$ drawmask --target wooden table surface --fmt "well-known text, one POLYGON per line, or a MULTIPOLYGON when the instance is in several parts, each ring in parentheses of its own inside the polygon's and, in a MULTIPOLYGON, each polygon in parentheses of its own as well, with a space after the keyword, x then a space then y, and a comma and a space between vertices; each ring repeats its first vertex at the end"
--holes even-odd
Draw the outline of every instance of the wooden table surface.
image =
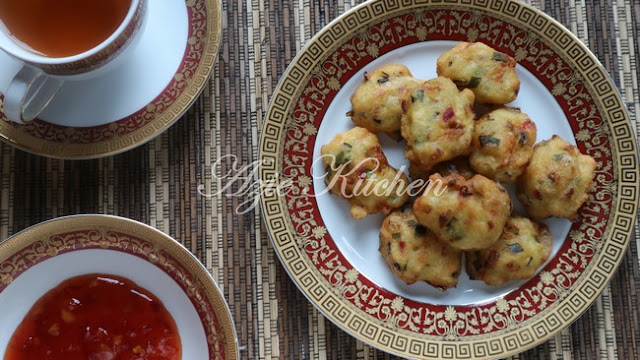
MULTIPOLYGON (((223 37, 218 61, 208 86, 197 103, 178 123, 151 143, 117 156, 91 161, 61 161, 28 154, 4 144, 0 147, 0 239, 39 222, 60 216, 83 213, 103 213, 124 216, 152 225, 182 242, 203 261, 223 290, 235 320, 243 357, 249 359, 386 359, 390 356, 353 339, 319 314, 297 289, 280 265, 262 226, 258 209, 238 215, 235 208, 251 198, 226 196, 239 189, 237 182, 219 196, 205 197, 198 192, 198 186, 211 181, 214 192, 224 188, 228 181, 212 178, 217 158, 223 171, 231 169, 234 161, 224 155, 236 155, 240 166, 256 160, 261 125, 271 95, 280 76, 295 55, 314 34, 330 21, 360 2, 343 0, 252 1, 223 1, 223 37)), ((613 280, 586 314, 548 342, 515 357, 525 359, 567 358, 640 359, 640 303, 639 238, 636 234, 613 280)), ((640 1, 537 0, 527 2, 563 23, 595 53, 621 90, 635 128, 640 107, 638 89, 640 1)))

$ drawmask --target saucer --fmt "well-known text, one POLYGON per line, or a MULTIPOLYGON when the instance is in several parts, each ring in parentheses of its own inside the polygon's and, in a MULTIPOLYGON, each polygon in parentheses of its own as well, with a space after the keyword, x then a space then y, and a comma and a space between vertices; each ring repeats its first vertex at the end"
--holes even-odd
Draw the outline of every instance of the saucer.
MULTIPOLYGON (((135 44, 127 48, 118 60, 118 66, 104 74, 91 79, 73 78, 64 83, 57 96, 38 119, 26 125, 15 124, 7 120, 2 111, 3 94, 0 92, 0 138, 18 148, 36 154, 54 158, 71 159, 91 159, 117 154, 146 143, 167 129, 184 114, 197 98, 207 82, 217 56, 221 37, 221 0, 166 0, 162 1, 149 1, 146 18, 135 44)), ((0 51, 0 91, 4 91, 20 67, 19 62, 0 51)))

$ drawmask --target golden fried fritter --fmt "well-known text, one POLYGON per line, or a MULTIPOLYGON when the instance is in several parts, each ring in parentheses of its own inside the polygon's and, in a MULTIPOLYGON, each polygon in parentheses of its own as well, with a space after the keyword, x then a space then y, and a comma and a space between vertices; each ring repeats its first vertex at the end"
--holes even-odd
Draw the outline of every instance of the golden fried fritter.
POLYGON ((551 253, 553 240, 551 234, 545 225, 533 222, 525 217, 512 217, 507 222, 501 236, 490 248, 466 254, 466 269, 472 279, 481 280, 490 285, 500 285, 511 280, 525 280, 531 278, 542 264, 547 260, 551 253))
POLYGON ((470 160, 471 165, 475 171, 491 179, 505 183, 515 182, 517 178, 525 169, 530 159, 536 139, 537 130, 535 125, 526 114, 517 109, 504 107, 497 109, 485 115, 476 122, 474 136, 472 142, 472 149, 470 160))
POLYGON ((389 64, 376 69, 370 73, 365 73, 364 82, 359 86, 351 97, 352 110, 346 115, 351 116, 353 122, 357 125, 365 128, 372 132, 384 132, 398 139, 401 125, 403 99, 421 84, 421 81, 413 78, 408 68, 403 65, 395 64, 389 64))
POLYGON ((577 148, 554 135, 551 139, 541 142, 534 147, 530 162, 524 173, 517 180, 517 196, 526 208, 529 215, 534 218, 545 218, 551 216, 566 218, 573 220, 577 217, 578 210, 588 198, 589 189, 595 173, 596 163, 592 157, 581 154, 577 148))
POLYGON ((392 272, 399 278, 408 284, 418 281, 424 281, 443 290, 456 286, 461 272, 461 251, 453 248, 437 239, 434 234, 418 223, 410 208, 403 211, 395 211, 388 215, 383 223, 380 234, 380 245, 379 250, 392 272))
POLYGON ((471 89, 475 94, 478 103, 506 104, 516 99, 520 86, 520 81, 515 70, 516 62, 513 58, 482 43, 473 43, 461 42, 457 46, 441 55, 437 62, 437 75, 451 78, 459 87, 471 89))
POLYGON ((402 119, 401 135, 407 140, 406 156, 410 162, 423 171, 428 171, 436 164, 459 156, 468 154, 474 129, 474 116, 473 109, 474 96, 472 92, 468 90, 459 91, 452 81, 442 76, 425 82, 404 101, 403 106, 405 113, 402 119))
POLYGON ((453 174, 443 178, 440 174, 434 174, 429 179, 436 184, 439 180, 446 188, 440 195, 436 185, 417 199, 413 205, 413 211, 419 222, 430 230, 440 239, 447 242, 453 247, 463 250, 477 250, 489 247, 498 239, 511 212, 512 206, 509 196, 504 188, 499 184, 481 175, 476 175, 468 180, 458 174, 453 174))
POLYGON ((320 148, 327 174, 325 182, 335 194, 348 200, 351 206, 350 215, 356 219, 361 219, 370 214, 381 212, 388 214, 391 210, 399 208, 409 200, 409 196, 405 190, 408 184, 408 177, 389 165, 376 136, 364 128, 357 127, 337 135, 330 143, 320 148))

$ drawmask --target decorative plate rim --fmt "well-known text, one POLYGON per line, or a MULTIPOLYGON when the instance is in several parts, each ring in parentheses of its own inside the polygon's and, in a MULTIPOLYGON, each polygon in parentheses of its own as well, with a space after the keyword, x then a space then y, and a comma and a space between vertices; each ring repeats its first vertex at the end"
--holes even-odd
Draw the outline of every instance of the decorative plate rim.
MULTIPOLYGON (((86 128, 60 126, 38 121, 28 125, 17 125, 4 120, 4 115, 0 114, 0 140, 19 149, 30 153, 55 159, 78 160, 97 159, 122 153, 147 143, 165 131, 181 118, 191 107, 203 91, 214 68, 222 38, 222 7, 221 0, 186 0, 185 4, 189 13, 197 10, 204 15, 205 33, 195 34, 199 29, 195 28, 190 14, 188 14, 190 26, 187 45, 178 70, 172 79, 154 99, 143 108, 124 118, 107 124, 86 128), (37 137, 32 134, 44 131, 48 133, 55 132, 56 136, 64 138, 68 141, 55 141, 37 137), (95 137, 108 132, 112 135, 102 141, 78 142, 79 138, 95 137), (195 61, 189 57, 189 53, 197 55, 197 63, 195 67, 187 68, 186 64, 195 61), (179 93, 167 103, 162 100, 172 96, 172 92, 179 93)), ((2 94, 0 94, 0 107, 2 103, 2 94)))
POLYGON ((554 19, 529 5, 512 0, 450 0, 444 2, 406 0, 399 2, 392 0, 375 0, 358 5, 331 22, 313 37, 292 61, 274 90, 262 129, 259 150, 260 182, 282 184, 278 172, 282 169, 284 154, 283 148, 289 119, 306 83, 325 55, 337 49, 339 45, 322 44, 322 40, 342 45, 359 30, 401 14, 409 9, 465 9, 511 20, 545 40, 549 40, 539 33, 550 28, 570 46, 557 48, 558 44, 553 44, 555 53, 560 53, 571 59, 570 63, 580 70, 584 64, 575 64, 579 60, 589 65, 584 68, 603 72, 596 85, 590 77, 584 80, 590 91, 595 85, 607 87, 607 98, 593 98, 599 111, 603 101, 613 105, 616 114, 602 112, 602 123, 610 128, 606 135, 611 144, 612 162, 617 165, 612 171, 617 180, 612 186, 614 190, 611 199, 613 210, 606 223, 601 250, 592 260, 599 260, 606 269, 597 274, 599 278, 595 288, 591 285, 585 304, 574 297, 577 286, 584 287, 584 278, 593 274, 595 265, 585 269, 578 281, 569 287, 567 296, 561 297, 554 305, 555 318, 553 324, 543 324, 549 328, 531 330, 531 322, 507 329, 503 333, 478 335, 467 341, 459 339, 452 341, 397 336, 378 324, 353 316, 341 295, 333 293, 322 276, 315 288, 308 281, 304 282, 303 275, 317 275, 317 268, 310 264, 295 240, 297 236, 286 209, 285 196, 278 196, 275 192, 263 194, 260 201, 262 218, 277 256, 294 283, 313 305, 336 325, 358 339, 383 350, 397 355, 430 358, 485 358, 510 355, 540 344, 577 319, 595 301, 615 272, 630 241, 630 229, 633 225, 638 207, 639 176, 637 144, 630 126, 629 118, 618 91, 609 75, 595 56, 575 35, 554 19), (577 301, 578 312, 563 312, 560 306, 572 305, 570 301, 577 301), (351 323, 355 318, 367 326, 353 327, 351 323), (347 24, 349 28, 348 34, 344 34, 340 26, 347 24), (570 51, 577 51, 582 57, 571 58, 570 51), (527 339, 518 331, 524 329, 529 330, 527 339), (382 344, 380 332, 387 338, 382 344), (613 249, 612 240, 619 244, 613 249), (526 19, 515 18, 524 14, 526 19))
MULTIPOLYGON (((39 242, 48 241, 57 235, 61 235, 86 230, 99 230, 103 233, 111 231, 120 234, 125 234, 152 244, 159 250, 167 253, 187 272, 201 283, 203 294, 208 300, 208 304, 214 313, 219 326, 223 329, 225 342, 224 347, 225 359, 234 360, 239 359, 239 350, 237 334, 229 306, 221 290, 209 272, 199 260, 187 249, 180 243, 168 235, 146 224, 130 219, 113 215, 93 214, 81 214, 55 218, 31 226, 11 236, 4 241, 0 242, 0 265, 15 255, 39 242)), ((59 252, 80 251, 87 249, 110 249, 114 251, 123 251, 109 248, 107 243, 59 252)), ((10 283, 14 275, 4 274, 10 277, 8 281, 4 276, 0 281, 0 290, 10 283)), ((14 269, 19 275, 27 269, 14 269)), ((48 259, 54 256, 47 253, 45 258, 36 262, 48 259)), ((217 358, 215 354, 210 353, 211 358, 217 358)), ((125 252, 135 256, 141 255, 125 252)), ((191 302, 196 301, 190 297, 191 302)))

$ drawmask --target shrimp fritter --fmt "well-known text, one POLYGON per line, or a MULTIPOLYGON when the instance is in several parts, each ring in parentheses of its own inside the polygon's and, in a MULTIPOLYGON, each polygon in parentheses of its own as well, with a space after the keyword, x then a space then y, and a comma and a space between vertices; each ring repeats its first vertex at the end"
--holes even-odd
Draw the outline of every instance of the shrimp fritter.
POLYGON ((399 208, 409 200, 409 196, 406 191, 408 180, 407 176, 390 166, 382 150, 377 137, 366 129, 360 127, 356 127, 350 130, 336 135, 330 143, 320 148, 327 174, 325 182, 335 194, 348 200, 351 206, 350 212, 352 217, 359 220, 370 214, 381 212, 387 214, 392 210, 399 208))
POLYGON ((517 178, 525 169, 530 159, 536 139, 537 131, 536 126, 526 114, 515 108, 499 108, 485 115, 476 122, 474 136, 472 142, 472 149, 470 160, 471 165, 475 171, 491 179, 505 183, 515 182, 517 178))
POLYGON ((437 62, 437 75, 451 78, 459 87, 470 89, 475 93, 476 101, 480 103, 506 104, 515 100, 520 89, 520 81, 516 72, 516 63, 515 59, 482 43, 473 43, 461 42, 457 46, 441 55, 437 62))
POLYGON ((383 223, 380 234, 380 245, 379 250, 392 272, 399 278, 408 284, 418 281, 424 281, 443 290, 456 286, 461 272, 461 251, 451 247, 445 243, 438 240, 434 234, 418 223, 410 208, 403 211, 395 211, 388 215, 383 223))
POLYGON ((464 90, 460 92, 452 81, 442 76, 425 82, 408 97, 403 104, 405 111, 401 129, 402 135, 407 141, 406 156, 410 162, 423 171, 429 171, 435 164, 469 153, 474 129, 474 115, 473 111, 474 95, 470 90, 464 90))
POLYGON ((549 257, 551 253, 553 240, 550 232, 545 225, 533 222, 525 217, 512 217, 507 222, 501 236, 490 248, 466 254, 466 269, 472 279, 482 280, 489 285, 500 285, 511 280, 525 280, 531 278, 537 270, 549 257))
POLYGON ((517 180, 517 196, 526 208, 528 213, 531 217, 539 219, 554 216, 575 220, 578 210, 588 198, 589 189, 595 174, 596 162, 591 156, 581 154, 579 150, 556 135, 550 139, 542 142, 534 147, 530 162, 524 173, 517 180))
POLYGON ((429 178, 433 183, 431 191, 427 191, 415 201, 412 208, 419 222, 430 230, 440 239, 461 250, 480 250, 491 246, 499 237, 512 210, 512 204, 509 196, 504 188, 499 184, 481 175, 476 175, 468 180, 458 174, 453 174, 443 178, 440 174, 434 174, 429 178), (439 190, 438 183, 442 186, 439 190))
POLYGON ((346 115, 351 116, 353 122, 357 125, 365 128, 372 132, 384 132, 395 138, 400 139, 401 118, 403 114, 402 105, 404 98, 420 85, 421 81, 413 78, 408 68, 403 65, 395 64, 389 64, 376 69, 370 73, 365 73, 364 82, 359 86, 351 97, 352 110, 346 115))

